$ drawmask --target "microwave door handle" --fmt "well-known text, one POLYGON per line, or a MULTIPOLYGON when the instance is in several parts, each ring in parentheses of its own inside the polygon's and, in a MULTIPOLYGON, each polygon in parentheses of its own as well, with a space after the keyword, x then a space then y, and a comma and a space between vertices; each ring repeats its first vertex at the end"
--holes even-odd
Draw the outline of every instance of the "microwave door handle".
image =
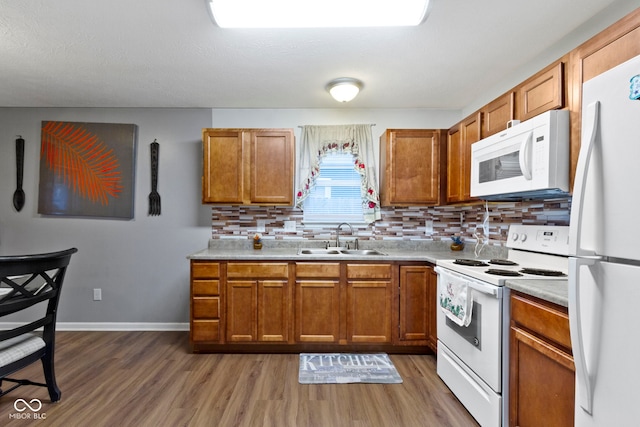
POLYGON ((571 213, 570 219, 569 252, 577 256, 585 256, 594 255, 593 251, 582 248, 584 199, 586 187, 587 176, 589 172, 590 161, 598 135, 599 117, 599 111, 600 105, 599 101, 595 101, 587 106, 583 119, 583 127, 588 134, 588 138, 583 138, 582 144, 579 153, 576 170, 571 213))
POLYGON ((525 179, 530 181, 532 179, 531 162, 531 146, 533 135, 533 131, 527 133, 527 135, 521 144, 519 154, 519 160, 520 168, 522 172, 525 179))

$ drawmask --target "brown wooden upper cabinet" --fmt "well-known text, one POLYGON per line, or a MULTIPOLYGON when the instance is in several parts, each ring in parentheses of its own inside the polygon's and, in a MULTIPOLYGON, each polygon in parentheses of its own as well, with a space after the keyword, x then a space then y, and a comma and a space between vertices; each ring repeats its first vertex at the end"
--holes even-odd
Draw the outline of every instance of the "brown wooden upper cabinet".
POLYGON ((427 206, 438 205, 444 198, 444 185, 441 186, 441 175, 445 170, 446 150, 440 147, 444 140, 444 131, 438 130, 408 129, 388 129, 380 138, 380 171, 381 175, 380 190, 381 206, 427 206))
POLYGON ((485 138, 506 129, 508 121, 516 119, 524 121, 549 110, 563 108, 566 88, 565 81, 565 69, 563 61, 558 61, 537 73, 516 87, 492 101, 481 109, 483 123, 481 138, 485 138))
POLYGON ((547 111, 564 107, 564 93, 565 89, 564 66, 564 62, 558 61, 558 62, 536 74, 519 86, 517 96, 517 102, 519 106, 518 120, 524 121, 547 111))
POLYGON ((203 203, 211 204, 268 205, 293 205, 293 200, 295 141, 293 129, 203 129, 203 203))
POLYGON ((636 56, 640 55, 640 8, 638 8, 574 50, 570 52, 570 68, 569 72, 570 84, 570 98, 571 146, 570 150, 571 164, 570 186, 573 187, 574 178, 581 141, 581 119, 582 87, 583 83, 636 56))
POLYGON ((447 203, 467 201, 473 200, 470 195, 471 153, 471 145, 481 139, 482 119, 482 112, 477 112, 467 118, 449 130, 447 136, 447 203))
POLYGON ((485 138, 505 129, 507 125, 507 122, 514 119, 514 103, 515 93, 512 90, 489 103, 482 109, 482 114, 484 121, 481 138, 485 138))

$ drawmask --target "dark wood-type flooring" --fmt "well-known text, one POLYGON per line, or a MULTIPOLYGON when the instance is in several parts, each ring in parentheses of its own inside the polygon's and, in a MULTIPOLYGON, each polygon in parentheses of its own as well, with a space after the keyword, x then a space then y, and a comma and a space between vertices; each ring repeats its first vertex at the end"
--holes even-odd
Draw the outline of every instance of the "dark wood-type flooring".
MULTIPOLYGON (((403 380, 403 384, 350 384, 302 385, 298 383, 298 354, 190 354, 187 332, 57 332, 56 372, 63 399, 57 403, 51 403, 45 388, 24 385, 0 399, 0 426, 119 426, 216 426, 339 427, 392 426, 396 427, 429 426, 478 426, 474 420, 450 392, 435 372, 435 357, 428 355, 390 355, 403 380), (17 419, 14 403, 18 399, 43 401, 38 415, 42 420, 17 419)), ((14 377, 43 381, 41 365, 38 362, 14 377)), ((22 417, 33 414, 27 408, 22 417)))

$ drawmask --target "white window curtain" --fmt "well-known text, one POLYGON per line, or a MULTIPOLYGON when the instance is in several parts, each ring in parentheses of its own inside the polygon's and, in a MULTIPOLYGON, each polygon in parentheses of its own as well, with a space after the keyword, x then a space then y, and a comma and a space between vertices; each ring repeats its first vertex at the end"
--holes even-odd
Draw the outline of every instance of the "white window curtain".
POLYGON ((310 125, 302 126, 298 172, 300 183, 296 193, 296 207, 302 208, 303 203, 310 191, 315 185, 315 181, 320 171, 320 161, 323 156, 331 152, 343 152, 350 153, 355 157, 354 166, 361 176, 361 195, 363 206, 364 218, 367 223, 371 223, 381 218, 375 158, 371 124, 356 124, 354 125, 338 125, 318 126, 310 125))

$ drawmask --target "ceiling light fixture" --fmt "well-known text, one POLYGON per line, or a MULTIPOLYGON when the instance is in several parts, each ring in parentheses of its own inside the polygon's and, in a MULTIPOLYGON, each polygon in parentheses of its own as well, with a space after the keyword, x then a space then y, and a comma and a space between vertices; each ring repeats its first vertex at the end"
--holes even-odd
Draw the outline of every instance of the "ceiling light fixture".
POLYGON ((363 86, 362 82, 354 78, 339 78, 331 81, 327 84, 326 88, 334 99, 339 102, 348 102, 352 100, 356 97, 363 86))
POLYGON ((302 28, 325 27, 364 27, 387 26, 415 26, 421 24, 427 17, 431 4, 429 0, 306 0, 205 0, 214 22, 222 28, 302 28))

